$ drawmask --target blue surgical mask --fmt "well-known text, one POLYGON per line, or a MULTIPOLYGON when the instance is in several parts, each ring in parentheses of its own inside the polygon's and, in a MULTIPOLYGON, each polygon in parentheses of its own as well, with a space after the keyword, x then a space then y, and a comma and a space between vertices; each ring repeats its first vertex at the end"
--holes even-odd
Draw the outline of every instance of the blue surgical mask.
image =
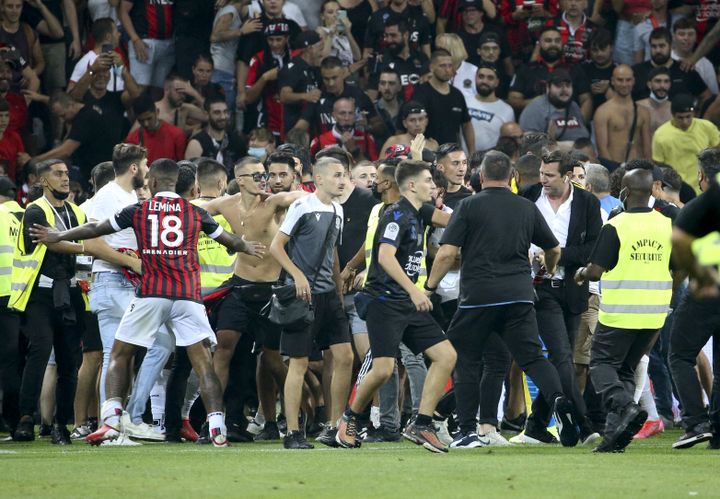
POLYGON ((248 150, 248 155, 254 157, 258 158, 262 158, 266 156, 267 152, 265 148, 263 147, 250 147, 248 150))

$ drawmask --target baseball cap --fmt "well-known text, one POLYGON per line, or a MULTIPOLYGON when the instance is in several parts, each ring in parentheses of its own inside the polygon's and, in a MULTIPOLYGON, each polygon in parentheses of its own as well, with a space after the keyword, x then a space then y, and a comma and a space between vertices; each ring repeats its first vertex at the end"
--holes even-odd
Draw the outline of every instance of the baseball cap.
POLYGON ((561 83, 568 82, 572 83, 572 78, 570 74, 567 70, 561 68, 556 70, 551 74, 549 79, 549 83, 558 85, 557 84, 561 83))
POLYGON ((486 43, 494 43, 500 46, 500 38, 498 34, 493 32, 489 32, 481 35, 478 42, 478 47, 480 47, 486 43))
POLYGON ((0 196, 11 198, 15 198, 17 188, 13 181, 9 177, 3 176, 0 179, 0 196))
POLYGON ((284 21, 277 21, 271 23, 266 26, 264 30, 264 34, 266 37, 275 36, 286 36, 290 34, 290 28, 288 23, 284 21))
POLYGON ((294 43, 294 47, 300 49, 309 47, 316 44, 320 42, 321 40, 320 36, 314 31, 304 31, 295 37, 294 43))
POLYGON ((484 12, 483 6, 482 5, 482 1, 478 0, 461 0, 458 7, 458 10, 461 11, 471 7, 484 12))
POLYGON ((688 94, 678 94, 672 98, 671 107, 671 113, 679 113, 694 112, 695 108, 694 97, 688 94))
POLYGON ((410 101, 403 105, 401 112, 401 116, 403 120, 407 118, 410 114, 414 114, 418 113, 427 114, 425 107, 420 103, 416 101, 410 101))

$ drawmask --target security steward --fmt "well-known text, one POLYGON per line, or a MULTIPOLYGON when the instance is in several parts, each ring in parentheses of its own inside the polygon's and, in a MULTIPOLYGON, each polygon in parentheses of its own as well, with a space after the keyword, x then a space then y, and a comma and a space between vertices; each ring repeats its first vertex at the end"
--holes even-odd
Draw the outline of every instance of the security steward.
POLYGON ((647 413, 633 401, 634 389, 634 372, 642 356, 649 352, 669 311, 673 282, 670 270, 672 224, 670 219, 648 207, 653 181, 650 171, 637 169, 627 172, 622 181, 622 194, 626 193, 624 212, 608 221, 602 229, 588 266, 578 269, 574 279, 579 286, 589 280, 601 280, 602 295, 599 310, 599 322, 591 348, 590 375, 607 411, 606 429, 603 441, 592 451, 597 452, 622 452, 647 419, 647 413))

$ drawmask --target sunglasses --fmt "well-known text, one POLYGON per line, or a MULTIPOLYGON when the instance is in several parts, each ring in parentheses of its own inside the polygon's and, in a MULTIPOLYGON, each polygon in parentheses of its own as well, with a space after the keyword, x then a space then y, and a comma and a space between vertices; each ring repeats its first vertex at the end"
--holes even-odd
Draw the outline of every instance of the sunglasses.
POLYGON ((237 175, 237 178, 247 177, 251 177, 254 182, 258 183, 262 181, 267 181, 268 177, 268 174, 264 172, 258 172, 250 174, 245 174, 237 175))

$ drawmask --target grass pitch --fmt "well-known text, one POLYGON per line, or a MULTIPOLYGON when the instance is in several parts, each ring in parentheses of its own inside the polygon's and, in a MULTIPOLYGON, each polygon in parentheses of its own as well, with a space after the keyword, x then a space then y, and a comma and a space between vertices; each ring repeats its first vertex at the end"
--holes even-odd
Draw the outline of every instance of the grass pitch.
POLYGON ((638 497, 657 498, 720 497, 720 451, 709 451, 704 443, 684 451, 670 449, 680 432, 675 430, 649 440, 632 442, 624 454, 591 454, 589 448, 536 447, 484 448, 469 450, 453 450, 447 455, 433 454, 408 442, 364 445, 361 449, 350 450, 325 448, 320 443, 313 451, 285 451, 279 443, 237 444, 225 450, 191 444, 170 445, 161 443, 145 444, 141 447, 91 447, 82 441, 61 449, 43 438, 27 444, 7 443, 0 445, 0 497, 101 498, 124 497, 180 498, 239 497, 452 497, 555 498, 638 497))

